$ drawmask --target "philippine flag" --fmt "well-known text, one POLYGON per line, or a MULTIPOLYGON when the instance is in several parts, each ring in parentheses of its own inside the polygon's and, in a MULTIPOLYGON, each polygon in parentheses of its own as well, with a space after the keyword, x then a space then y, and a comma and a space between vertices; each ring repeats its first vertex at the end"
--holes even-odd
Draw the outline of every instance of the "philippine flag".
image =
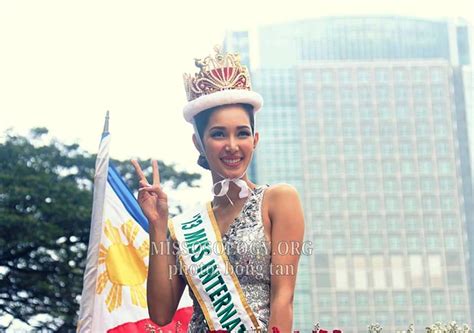
POLYGON ((166 326, 159 327, 149 320, 146 297, 146 285, 149 249, 148 222, 141 210, 135 198, 116 170, 109 162, 109 155, 110 135, 108 131, 108 112, 96 162, 94 182, 94 195, 89 243, 77 332, 107 332, 111 333, 124 332, 186 332, 192 312, 189 300, 183 299, 172 322, 166 326))

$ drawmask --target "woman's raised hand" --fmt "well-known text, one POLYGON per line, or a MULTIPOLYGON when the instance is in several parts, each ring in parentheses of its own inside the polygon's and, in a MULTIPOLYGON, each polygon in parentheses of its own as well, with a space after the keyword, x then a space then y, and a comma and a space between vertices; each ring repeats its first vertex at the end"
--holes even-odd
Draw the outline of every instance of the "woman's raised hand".
POLYGON ((167 196, 163 191, 160 185, 160 178, 157 160, 152 160, 153 182, 150 186, 140 166, 136 160, 130 160, 134 167, 139 178, 138 202, 145 216, 153 227, 167 230, 168 212, 168 203, 167 196))

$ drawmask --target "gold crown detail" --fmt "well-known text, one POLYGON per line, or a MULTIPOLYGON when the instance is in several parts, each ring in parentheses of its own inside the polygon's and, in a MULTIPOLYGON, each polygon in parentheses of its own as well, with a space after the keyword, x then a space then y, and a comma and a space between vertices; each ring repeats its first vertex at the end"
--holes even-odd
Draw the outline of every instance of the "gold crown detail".
POLYGON ((188 101, 191 101, 201 96, 211 94, 218 91, 237 89, 247 90, 251 90, 250 76, 246 67, 241 65, 239 54, 223 53, 217 45, 214 49, 215 53, 215 57, 208 56, 203 59, 195 59, 195 64, 200 70, 194 76, 189 74, 184 74, 184 83, 188 101))

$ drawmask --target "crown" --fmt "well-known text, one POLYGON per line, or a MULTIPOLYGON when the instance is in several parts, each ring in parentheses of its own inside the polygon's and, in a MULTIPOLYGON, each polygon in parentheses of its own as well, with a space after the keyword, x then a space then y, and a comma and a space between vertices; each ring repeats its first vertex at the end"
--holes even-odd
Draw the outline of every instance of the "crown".
POLYGON ((250 77, 247 68, 241 65, 239 55, 230 53, 222 53, 220 47, 214 46, 215 56, 208 56, 203 59, 195 59, 195 65, 199 68, 199 72, 193 75, 188 74, 184 74, 184 82, 188 101, 192 101, 204 95, 208 95, 218 91, 238 89, 243 90, 251 90, 250 77))

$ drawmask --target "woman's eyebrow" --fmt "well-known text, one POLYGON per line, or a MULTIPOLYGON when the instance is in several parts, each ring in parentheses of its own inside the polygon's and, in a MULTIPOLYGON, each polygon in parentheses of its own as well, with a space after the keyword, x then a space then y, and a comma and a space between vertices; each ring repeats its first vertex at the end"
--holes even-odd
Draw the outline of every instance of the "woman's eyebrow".
POLYGON ((210 130, 208 131, 217 129, 224 130, 225 130, 225 127, 221 126, 213 126, 213 127, 209 129, 210 130))
MULTIPOLYGON (((221 129, 219 130, 224 130, 227 128, 224 126, 213 126, 213 127, 208 130, 221 129)), ((241 125, 236 127, 238 128, 236 129, 250 129, 250 126, 246 125, 241 125)))

